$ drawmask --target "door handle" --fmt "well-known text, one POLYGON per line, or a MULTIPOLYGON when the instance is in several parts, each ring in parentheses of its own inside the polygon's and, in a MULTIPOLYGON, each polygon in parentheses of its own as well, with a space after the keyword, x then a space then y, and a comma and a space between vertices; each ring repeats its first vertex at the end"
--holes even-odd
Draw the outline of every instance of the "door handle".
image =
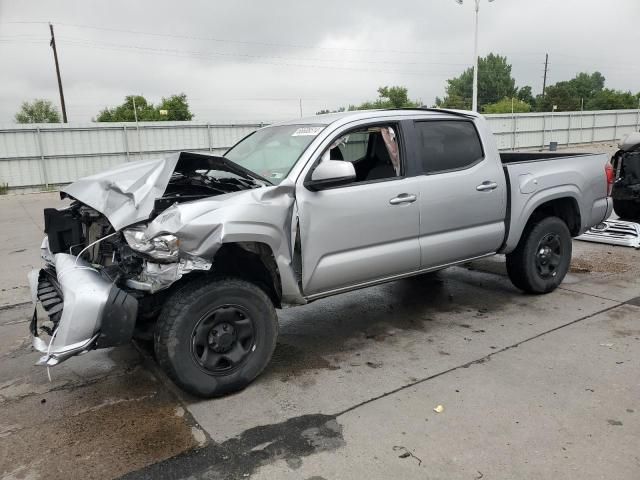
POLYGON ((403 193, 389 200, 390 205, 396 205, 415 202, 417 200, 417 196, 413 194, 411 194, 403 193))
POLYGON ((488 181, 484 181, 484 182, 476 187, 477 192, 478 191, 490 191, 495 189, 499 186, 496 182, 488 181))

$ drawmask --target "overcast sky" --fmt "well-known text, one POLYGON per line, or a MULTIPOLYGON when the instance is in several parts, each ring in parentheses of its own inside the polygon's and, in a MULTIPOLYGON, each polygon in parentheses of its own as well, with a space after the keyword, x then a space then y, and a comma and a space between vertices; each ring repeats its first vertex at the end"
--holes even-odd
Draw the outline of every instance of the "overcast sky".
MULTIPOLYGON (((458 75, 471 64, 473 55, 473 0, 458 5, 455 0, 205 0, 201 1, 117 0, 0 0, 0 122, 10 122, 23 99, 46 98, 60 105, 47 22, 54 23, 69 121, 90 121, 102 107, 120 104, 126 94, 140 93, 153 102, 173 93, 186 92, 196 119, 215 122, 268 121, 298 117, 300 98, 305 116, 323 108, 334 108, 375 98, 378 85, 405 85, 411 97, 432 105, 436 96, 443 96, 447 78, 458 75)), ((531 85, 535 94, 541 91, 545 51, 549 53, 548 84, 573 77, 577 71, 602 71, 610 88, 640 91, 640 0, 497 0, 492 3, 480 0, 480 54, 499 53, 508 56, 518 86, 531 85)))

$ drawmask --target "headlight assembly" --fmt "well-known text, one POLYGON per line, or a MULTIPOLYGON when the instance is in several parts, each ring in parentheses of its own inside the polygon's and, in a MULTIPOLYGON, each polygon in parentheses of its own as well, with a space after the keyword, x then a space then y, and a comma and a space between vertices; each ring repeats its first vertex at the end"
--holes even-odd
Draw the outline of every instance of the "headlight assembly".
POLYGON ((161 234, 149 239, 146 238, 144 230, 136 227, 123 230, 124 237, 131 249, 149 256, 157 260, 173 261, 178 259, 179 253, 179 238, 171 234, 161 234))

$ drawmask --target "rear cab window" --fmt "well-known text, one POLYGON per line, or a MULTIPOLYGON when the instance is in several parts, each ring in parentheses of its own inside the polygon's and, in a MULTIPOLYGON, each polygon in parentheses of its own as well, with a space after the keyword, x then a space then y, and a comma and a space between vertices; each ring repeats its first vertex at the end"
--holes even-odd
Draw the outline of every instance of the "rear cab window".
POLYGON ((416 143, 418 158, 418 168, 421 173, 432 174, 469 168, 473 165, 484 159, 484 153, 479 135, 473 122, 465 120, 426 120, 415 122, 416 143))

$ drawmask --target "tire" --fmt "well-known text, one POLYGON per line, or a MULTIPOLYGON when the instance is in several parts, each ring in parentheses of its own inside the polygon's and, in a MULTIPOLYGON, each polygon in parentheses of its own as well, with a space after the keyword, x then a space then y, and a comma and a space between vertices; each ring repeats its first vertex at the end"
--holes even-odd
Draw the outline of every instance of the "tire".
POLYGON ((615 212, 621 219, 625 220, 636 221, 640 221, 640 203, 632 200, 617 200, 613 199, 613 207, 615 212))
POLYGON ((570 266, 572 251, 572 238, 567 226, 559 217, 547 217, 539 220, 532 221, 526 226, 519 243, 514 251, 506 255, 506 264, 509 277, 514 286, 526 292, 537 294, 548 293, 556 289, 564 278, 570 266))
POLYGON ((157 362, 175 384, 184 390, 197 396, 209 398, 223 395, 243 389, 261 373, 269 362, 275 348, 278 331, 278 322, 274 306, 268 295, 254 284, 234 278, 212 279, 203 278, 177 291, 168 298, 158 320, 154 336, 154 349, 157 362))

